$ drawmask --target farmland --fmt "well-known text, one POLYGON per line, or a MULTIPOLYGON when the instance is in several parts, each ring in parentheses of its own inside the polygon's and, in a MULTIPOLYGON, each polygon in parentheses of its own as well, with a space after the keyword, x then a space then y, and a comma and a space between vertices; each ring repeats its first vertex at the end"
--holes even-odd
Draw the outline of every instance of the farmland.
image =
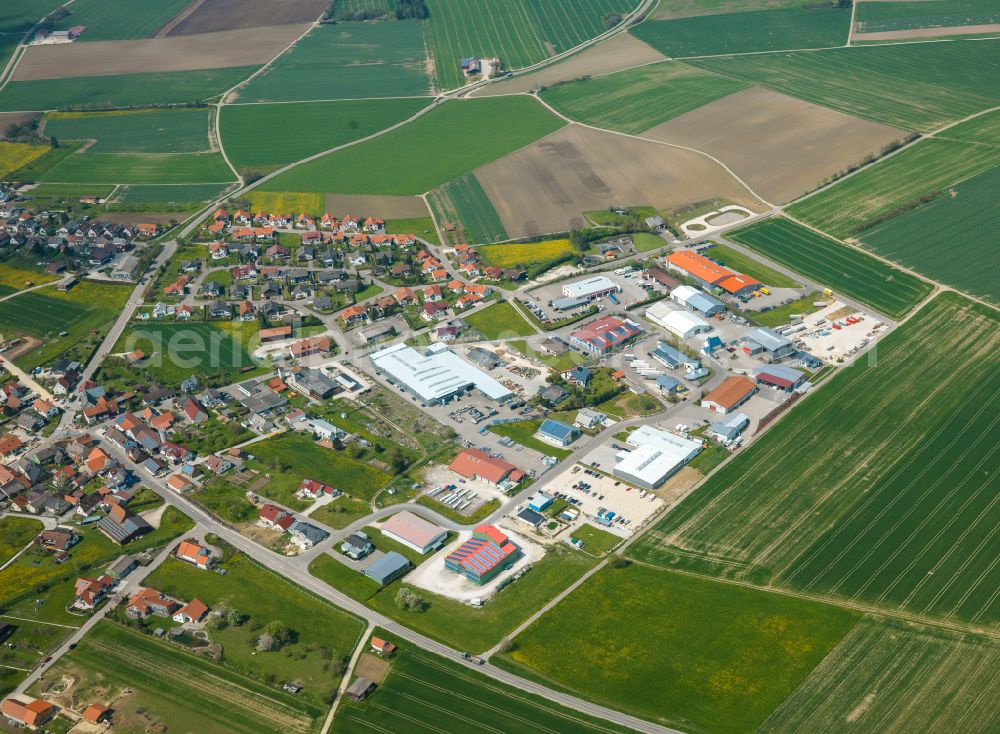
POLYGON ((135 106, 190 102, 212 98, 251 74, 257 67, 231 67, 206 70, 132 74, 23 81, 11 81, 0 93, 0 111, 8 110, 105 109, 120 106, 135 106))
POLYGON ((15 143, 0 141, 0 177, 4 177, 43 156, 50 150, 50 146, 24 143, 15 143))
POLYGON ((492 204, 475 176, 470 173, 453 180, 432 191, 428 196, 428 200, 439 222, 443 225, 447 223, 455 225, 457 235, 462 241, 473 243, 504 241, 508 236, 492 204))
POLYGON ((731 239, 815 281, 869 305, 892 317, 899 317, 911 309, 931 292, 931 285, 917 278, 856 250, 785 219, 778 219, 756 223, 730 234, 731 239))
POLYGON ((389 23, 357 23, 322 25, 314 29, 238 92, 240 101, 284 101, 409 96, 430 94, 430 85, 426 71, 423 23, 414 21, 389 23))
POLYGON ((206 153, 168 154, 164 153, 114 154, 79 152, 50 168, 39 179, 43 181, 67 183, 124 184, 217 183, 234 180, 233 174, 219 153, 206 153))
POLYGON ((227 0, 216 0, 196 7, 191 14, 169 29, 168 36, 193 35, 237 29, 273 26, 283 24, 298 25, 303 33, 308 24, 316 20, 330 5, 329 0, 227 0))
POLYGON ((267 192, 255 190, 248 193, 247 197, 251 204, 251 208, 256 211, 299 213, 304 212, 318 217, 324 209, 322 196, 318 193, 308 192, 267 192))
MULTIPOLYGON (((468 734, 495 734, 499 729, 508 734, 531 734, 542 731, 564 734, 608 734, 627 731, 609 722, 595 720, 546 700, 483 677, 466 667, 408 645, 393 658, 388 676, 368 701, 358 704, 345 701, 339 708, 331 730, 335 734, 381 734, 392 731, 444 731, 468 734)), ((382 631, 376 631, 381 635, 394 639, 382 631)))
POLYGON ((1000 103, 1000 55, 988 52, 1000 41, 958 41, 946 43, 900 44, 696 60, 691 63, 724 76, 751 82, 821 105, 898 128, 928 131, 1000 103))
POLYGON ((868 33, 929 28, 945 28, 957 26, 1000 23, 1000 10, 992 0, 936 0, 911 2, 882 2, 866 1, 859 4, 855 20, 857 32, 868 33))
POLYGON ((932 201, 864 232, 861 236, 864 245, 880 255, 901 263, 936 280, 995 303, 1000 303, 1000 290, 996 276, 1000 269, 1000 251, 995 246, 1000 228, 1000 207, 996 195, 1000 182, 1000 166, 970 178, 942 193, 932 201), (942 249, 942 243, 948 243, 946 249, 942 249))
POLYGON ((56 24, 56 28, 64 29, 83 24, 87 29, 80 38, 80 42, 145 38, 151 36, 187 4, 189 0, 75 0, 69 8, 70 13, 56 24))
POLYGON ((53 281, 57 277, 48 274, 34 265, 22 259, 17 258, 0 262, 0 296, 4 296, 27 287, 53 281))
POLYGON ((950 293, 941 295, 878 343, 877 353, 838 374, 677 507, 629 551, 641 560, 675 567, 708 570, 729 577, 934 618, 946 618, 993 630, 1000 621, 995 556, 990 549, 996 529, 990 514, 996 501, 997 461, 993 427, 1000 401, 1000 373, 991 357, 1000 342, 996 312, 950 293), (908 422, 915 413, 921 416, 919 423, 908 422))
POLYGON ((0 32, 24 32, 28 30, 37 22, 57 7, 62 4, 59 0, 5 0, 0 15, 0 32))
POLYGON ((651 18, 662 19, 754 11, 801 6, 801 0, 661 0, 650 14, 651 18))
POLYGON ((753 731, 846 634, 861 616, 854 612, 805 600, 636 565, 623 569, 603 568, 515 639, 513 650, 499 658, 500 666, 556 687, 570 689, 589 700, 615 707, 656 722, 690 731, 722 733, 753 731), (562 652, 573 650, 573 664, 568 666, 562 652))
POLYGON ((524 146, 562 126, 562 122, 533 100, 522 98, 492 98, 446 103, 402 128, 375 139, 329 155, 298 167, 261 185, 264 191, 319 191, 349 193, 421 194, 474 168, 524 146), (388 170, 394 171, 392 176, 385 176, 388 170))
POLYGON ((532 334, 536 332, 510 303, 502 302, 477 311, 464 318, 471 328, 478 331, 486 341, 532 334))
POLYGON ((389 127, 407 118, 423 107, 426 100, 414 99, 377 100, 273 104, 227 105, 222 108, 220 129, 224 148, 237 169, 265 171, 299 160, 315 153, 353 141, 389 127), (269 137, 269 145, 260 145, 261 134, 269 137))
POLYGON ((944 140, 931 139, 920 142, 908 149, 790 207, 789 214, 841 238, 861 236, 866 228, 878 223, 885 217, 914 206, 922 198, 1000 164, 1000 147, 944 140))
POLYGON ((720 244, 715 244, 710 250, 701 253, 735 271, 749 275, 767 286, 783 288, 796 288, 802 285, 790 277, 730 247, 720 244))
POLYGON ((93 113, 50 113, 45 120, 45 133, 61 140, 95 140, 86 153, 194 153, 209 150, 208 132, 211 113, 206 109, 178 109, 93 113))
POLYGON ((846 42, 851 19, 850 7, 843 8, 806 6, 800 7, 736 13, 705 15, 672 20, 650 20, 630 29, 635 36, 668 56, 683 57, 840 46, 846 42))
POLYGON ((561 113, 581 122, 599 127, 637 134, 665 121, 747 87, 747 83, 719 76, 685 64, 676 62, 664 62, 593 78, 554 86, 543 92, 541 98, 561 113))
POLYGON ((476 250, 486 263, 492 266, 511 269, 522 269, 539 273, 550 268, 555 264, 568 259, 575 253, 569 239, 554 239, 536 242, 489 245, 476 248, 476 250))
POLYGON ((226 189, 230 184, 140 184, 122 185, 115 194, 114 203, 126 205, 149 205, 154 204, 177 207, 196 206, 201 203, 212 200, 226 189))

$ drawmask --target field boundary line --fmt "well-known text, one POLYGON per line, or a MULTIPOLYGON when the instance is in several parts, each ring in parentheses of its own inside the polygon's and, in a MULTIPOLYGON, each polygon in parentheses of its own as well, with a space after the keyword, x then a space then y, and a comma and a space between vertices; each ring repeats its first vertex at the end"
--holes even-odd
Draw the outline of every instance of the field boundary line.
POLYGON ((366 620, 366 627, 363 631, 350 659, 337 690, 332 704, 319 734, 328 734, 334 721, 335 715, 350 683, 353 674, 361 655, 365 651, 368 640, 375 628, 375 624, 371 621, 366 620))
POLYGON ((228 107, 251 106, 286 105, 295 104, 323 103, 342 102, 355 102, 389 100, 410 99, 436 99, 439 95, 428 94, 430 95, 401 95, 395 96, 373 97, 329 98, 292 100, 229 102, 224 105, 228 107))
POLYGON ((66 624, 27 618, 6 614, 0 614, 0 618, 14 619, 14 620, 46 625, 59 627, 69 629, 77 630, 81 628, 81 626, 71 625, 66 624))

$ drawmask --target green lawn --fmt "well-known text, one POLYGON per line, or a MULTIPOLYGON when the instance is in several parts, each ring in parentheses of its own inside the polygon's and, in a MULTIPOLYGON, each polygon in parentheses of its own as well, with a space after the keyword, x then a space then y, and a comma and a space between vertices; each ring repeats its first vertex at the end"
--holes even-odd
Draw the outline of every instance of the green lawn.
POLYGON ((525 336, 536 333, 515 308, 508 302, 501 302, 475 312, 463 318, 471 328, 477 330, 485 340, 494 340, 516 336, 525 336))
POLYGON ((365 602, 379 592, 382 587, 377 582, 329 555, 323 552, 310 562, 309 567, 310 574, 354 599, 360 601, 365 602))
POLYGON ((933 287, 929 284, 863 253, 785 219, 773 219, 757 223, 729 234, 730 238, 812 280, 875 308, 892 317, 902 316, 927 296, 933 287))
POLYGON ((220 125, 223 144, 234 166, 243 170, 268 170, 299 160, 312 154, 362 138, 404 120, 426 105, 426 99, 386 99, 379 100, 232 105, 223 106, 220 125), (269 136, 269 145, 261 145, 261 135, 269 136))
POLYGON ((40 533, 43 528, 41 521, 31 518, 5 517, 0 519, 0 564, 5 563, 21 550, 40 533))
POLYGON ((437 245, 441 244, 440 239, 432 219, 428 217, 405 219, 395 219, 387 220, 385 227, 387 233, 392 233, 411 234, 432 244, 437 245))
POLYGON ((116 184, 221 183, 235 180, 233 175, 220 153, 162 154, 112 154, 92 153, 88 151, 71 155, 45 172, 40 180, 70 183, 116 184))
POLYGON ((749 316, 755 323, 771 328, 788 324, 790 317, 794 314, 807 314, 818 310, 812 305, 822 295, 818 290, 801 298, 765 312, 750 312, 749 316))
POLYGON ((607 721, 597 720, 485 677, 456 662, 434 655, 407 643, 382 630, 375 630, 378 634, 402 646, 393 659, 388 676, 368 700, 360 704, 344 701, 338 709, 331 731, 335 734, 385 734, 389 732, 461 732, 465 734, 536 734, 540 732, 558 732, 562 734, 609 734, 629 731, 607 721))
POLYGON ((60 140, 97 140, 87 149, 87 153, 191 153, 209 150, 208 133, 211 113, 207 108, 93 113, 51 113, 46 116, 45 134, 55 136, 60 140))
POLYGON ((444 184, 430 193, 428 200, 439 222, 452 224, 464 234, 464 241, 471 243, 497 242, 508 239, 508 235, 499 216, 492 203, 474 174, 468 173, 444 184))
POLYGON ((230 88, 253 73, 257 67, 251 66, 192 71, 166 72, 9 82, 0 94, 0 111, 74 109, 105 109, 110 107, 173 104, 209 99, 230 88))
POLYGON ((998 471, 991 425, 1000 404, 1000 375, 990 357, 999 320, 997 312, 951 293, 942 294, 879 342, 875 353, 836 375, 679 505, 629 550, 640 560, 672 567, 705 570, 737 579, 926 616, 994 628, 1000 619, 1000 606, 989 569, 995 556, 988 548, 994 525, 989 518, 998 471), (899 429, 919 406, 934 406, 904 432, 899 429))
POLYGON ((898 44, 696 60, 691 63, 724 76, 751 82, 837 110, 904 129, 928 131, 971 114, 1000 104, 1000 55, 996 51, 998 41, 958 41, 941 43, 898 44))
POLYGON ((588 79, 557 85, 541 93, 542 98, 562 113, 576 120, 599 127, 637 134, 708 103, 749 86, 746 82, 729 79, 682 63, 668 61, 588 79))
POLYGON ((196 208, 201 204, 214 200, 233 184, 210 183, 212 184, 125 184, 115 193, 115 203, 127 206, 139 205, 146 206, 155 205, 196 208))
POLYGON ((559 356, 553 356, 530 348, 526 340, 515 340, 508 342, 508 345, 516 349, 523 354, 546 365, 552 369, 560 372, 571 368, 586 361, 585 357, 579 353, 571 350, 559 356))
POLYGON ((239 101, 295 101, 428 95, 431 88, 425 61, 424 23, 415 21, 410 22, 326 24, 316 27, 239 92, 239 101))
POLYGON ((149 38, 188 4, 188 0, 75 0, 68 8, 69 14, 55 25, 57 29, 65 29, 78 25, 84 25, 88 28, 81 36, 78 42, 149 38))
POLYGON ((622 537, 598 528, 588 523, 584 523, 572 532, 572 538, 583 542, 582 550, 593 555, 602 556, 606 554, 617 545, 622 542, 622 537))
POLYGON ((860 618, 858 613, 809 601, 635 565, 622 569, 603 568, 518 637, 513 650, 493 662, 556 687, 567 688, 588 700, 607 705, 681 730, 723 734, 753 731, 810 672, 860 618), (566 652, 571 651, 573 664, 567 664, 566 652))
POLYGON ((993 0, 925 0, 894 2, 878 2, 866 0, 858 5, 855 20, 857 33, 868 33, 926 28, 946 28, 956 26, 1000 23, 1000 9, 993 0))
POLYGON ((524 146, 561 127, 563 123, 535 101, 522 97, 502 97, 448 102, 404 127, 368 142, 357 145, 296 168, 264 184, 262 188, 268 191, 319 191, 343 193, 420 194, 469 171, 524 146))
POLYGON ((637 252, 646 252, 662 248, 666 246, 667 242, 657 235, 647 232, 639 232, 631 235, 634 247, 637 252))
POLYGON ((778 288, 795 288, 802 285, 790 277, 745 254, 725 245, 715 243, 711 249, 703 252, 704 255, 735 271, 754 277, 766 286, 778 288))
POLYGON ((354 498, 346 495, 341 496, 309 513, 310 517, 334 529, 341 529, 370 513, 371 509, 369 502, 364 500, 354 498))
POLYGON ((539 440, 534 437, 542 421, 538 420, 526 420, 512 423, 495 424, 489 427, 490 432, 505 437, 509 437, 519 444, 548 456, 552 456, 562 459, 573 453, 571 449, 557 447, 539 440))

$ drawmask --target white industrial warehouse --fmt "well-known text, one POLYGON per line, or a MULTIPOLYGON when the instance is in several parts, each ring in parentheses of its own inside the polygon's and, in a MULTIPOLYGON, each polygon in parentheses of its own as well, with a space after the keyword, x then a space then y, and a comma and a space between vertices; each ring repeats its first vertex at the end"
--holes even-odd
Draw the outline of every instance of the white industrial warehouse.
POLYGON ((635 448, 631 450, 621 450, 617 455, 617 462, 612 470, 613 475, 633 485, 646 489, 655 489, 702 451, 702 442, 687 439, 657 428, 648 426, 642 426, 628 436, 627 443, 635 448))
POLYGON ((614 293, 621 293, 621 287, 606 276, 596 276, 564 285, 562 289, 563 295, 568 298, 585 299, 592 299, 614 293))
POLYGON ((401 343, 373 353, 370 358, 375 368, 385 374, 392 383, 406 390, 427 404, 443 404, 473 388, 478 389, 484 396, 503 403, 513 396, 513 392, 498 381, 452 352, 445 344, 437 343, 421 351, 401 343))
POLYGON ((661 301, 654 304, 647 309, 645 314, 647 318, 671 333, 683 339, 687 339, 699 333, 710 331, 711 327, 708 323, 689 312, 674 309, 665 303, 661 301))

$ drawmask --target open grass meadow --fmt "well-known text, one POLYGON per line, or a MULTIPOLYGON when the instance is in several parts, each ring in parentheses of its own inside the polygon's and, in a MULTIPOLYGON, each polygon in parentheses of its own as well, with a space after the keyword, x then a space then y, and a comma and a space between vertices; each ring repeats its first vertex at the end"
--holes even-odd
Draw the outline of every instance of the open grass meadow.
POLYGON ((492 658, 495 664, 543 683, 570 690, 585 698, 665 725, 708 734, 733 734, 755 730, 855 625, 861 614, 829 605, 633 564, 625 569, 603 568, 515 639, 513 651, 492 658))
POLYGON ((1000 666, 1000 646, 994 639, 880 617, 866 616, 843 638, 841 642, 764 723, 759 731, 768 734, 790 734, 808 731, 843 732, 879 731, 885 734, 906 734, 919 731, 959 731, 971 734, 987 734, 1000 729, 1000 690, 995 672, 1000 666))
POLYGON ((209 150, 209 126, 211 114, 209 108, 184 108, 178 109, 104 112, 98 113, 51 113, 45 116, 45 134, 57 137, 60 141, 67 140, 96 141, 86 149, 88 153, 195 153, 209 150))
POLYGON ((267 171, 302 159, 308 156, 367 136, 405 120, 425 105, 426 100, 407 98, 400 99, 272 104, 227 105, 222 108, 220 128, 224 147, 234 166, 242 170, 267 171), (261 135, 268 137, 268 144, 261 145, 261 135))
POLYGON ((728 234, 731 239, 812 280, 870 306, 894 318, 904 315, 928 295, 933 288, 930 284, 864 253, 824 236, 786 219, 771 219, 728 234))
POLYGON ((182 154, 138 153, 104 154, 85 151, 69 156, 46 171, 38 180, 65 183, 126 184, 200 183, 223 183, 236 180, 220 153, 186 153, 182 154))
POLYGON ((997 311, 945 292, 880 341, 868 357, 834 376, 683 502, 629 550, 640 561, 708 572, 756 583, 995 630, 1000 621, 995 514, 999 465, 994 431, 1000 404, 1000 375, 994 358, 1000 339, 997 311))
POLYGON ((258 67, 250 66, 191 71, 166 72, 9 82, 0 93, 0 111, 43 110, 96 110, 128 106, 146 106, 192 102, 209 99, 225 91, 254 72, 258 67))
POLYGON ((43 530, 43 524, 38 520, 33 518, 5 517, 0 519, 0 564, 6 563, 19 552, 43 530))
POLYGON ((573 256, 575 251, 569 239, 562 238, 535 242, 486 245, 475 248, 479 255, 490 266, 513 269, 522 269, 536 275, 573 256))
POLYGON ((150 37, 188 4, 188 0, 75 0, 68 8, 69 14, 54 25, 58 30, 84 24, 87 28, 78 42, 126 39, 138 39, 150 37))
POLYGON ((470 243, 497 242, 507 239, 508 235, 492 203, 474 174, 468 173, 433 190, 428 196, 428 201, 441 225, 447 223, 453 225, 464 234, 464 240, 470 243))
POLYGON ((840 238, 863 236, 864 231, 896 213, 900 213, 919 204, 922 197, 933 194, 1000 164, 1000 147, 947 140, 928 139, 921 142, 787 208, 791 215, 840 238))
POLYGON ((120 186, 115 193, 113 202, 109 203, 109 209, 117 205, 163 205, 169 207, 195 208, 199 205, 214 200, 233 184, 208 183, 206 184, 125 184, 120 186))
POLYGON ((430 94, 430 79, 428 75, 423 23, 416 21, 402 22, 324 24, 316 27, 239 91, 239 101, 248 102, 351 99, 378 97, 424 96, 430 94))
POLYGON ((636 134, 732 93, 748 87, 749 83, 720 76, 686 64, 668 61, 597 77, 553 86, 541 93, 542 99, 563 114, 581 122, 603 128, 636 134))
POLYGON ((57 278, 44 272, 41 268, 25 259, 15 257, 0 262, 0 296, 4 296, 27 287, 53 281, 57 278))
POLYGON ((881 2, 864 0, 858 4, 855 19, 856 32, 869 33, 927 28, 945 28, 957 26, 1000 23, 1000 8, 991 0, 911 0, 899 2, 881 2))
POLYGON ((846 44, 851 20, 850 7, 838 8, 828 5, 817 7, 808 6, 748 12, 706 15, 670 20, 649 20, 629 30, 633 35, 667 56, 682 57, 829 47, 846 44))
POLYGON ((338 709, 331 731, 335 734, 384 734, 388 732, 461 732, 465 734, 535 734, 539 732, 558 732, 562 734, 609 734, 630 731, 606 721, 597 720, 483 676, 468 667, 425 651, 396 638, 382 630, 375 630, 378 634, 404 647, 392 659, 387 677, 367 701, 357 704, 345 700, 338 709))
POLYGON ((183 647, 108 621, 102 621, 91 630, 75 650, 59 660, 33 690, 36 695, 43 695, 50 685, 60 683, 63 674, 78 679, 73 690, 84 700, 100 700, 114 704, 116 727, 126 731, 145 731, 148 727, 234 734, 304 734, 315 731, 327 708, 292 695, 183 647), (132 689, 130 694, 122 696, 124 689, 132 689))
POLYGON ((897 44, 693 60, 688 62, 722 75, 757 84, 827 107, 899 128, 927 132, 1000 103, 1000 41, 957 41, 942 43, 897 44))
POLYGON ((758 279, 762 283, 767 286, 783 288, 795 288, 802 285, 792 278, 731 247, 721 244, 716 244, 710 249, 701 253, 731 269, 758 279))
POLYGON ((133 289, 133 285, 88 281, 84 280, 63 294, 52 287, 23 294, 0 303, 0 321, 5 331, 20 333, 41 341, 38 346, 15 360, 20 368, 29 370, 59 356, 68 349, 98 343, 99 338, 119 314, 133 289))
POLYGON ((596 527, 588 523, 584 523, 576 528, 572 534, 572 538, 583 543, 582 549, 587 553, 598 556, 606 555, 609 551, 622 542, 622 537, 596 527))
POLYGON ((434 245, 441 245, 441 241, 432 219, 428 216, 422 217, 402 219, 390 219, 386 221, 385 228, 387 233, 394 234, 411 234, 434 245))
POLYGON ((406 126, 375 139, 326 156, 298 167, 263 184, 260 188, 267 191, 314 191, 350 194, 420 194, 529 144, 561 127, 565 124, 535 101, 524 97, 499 97, 493 98, 447 102, 406 126))
POLYGON ((0 141, 0 178, 5 177, 9 174, 20 169, 43 156, 51 149, 50 146, 25 143, 15 143, 0 141))
POLYGON ((536 333, 534 329, 520 314, 514 306, 507 302, 500 302, 479 310, 467 316, 463 317, 470 327, 480 333, 484 339, 489 340, 519 336, 525 336, 536 333))
POLYGON ((563 460, 572 453, 572 449, 561 448, 542 441, 534 436, 541 424, 541 420, 526 420, 510 423, 504 423, 489 426, 489 431, 503 437, 507 437, 524 446, 540 453, 544 456, 553 456, 563 460))
POLYGON ((935 280, 1000 305, 1000 284, 996 275, 1000 272, 1000 250, 996 246, 1000 233, 1000 202, 996 196, 1000 186, 1000 165, 949 188, 930 202, 864 232, 861 236, 864 245, 878 254, 902 264, 935 280))

